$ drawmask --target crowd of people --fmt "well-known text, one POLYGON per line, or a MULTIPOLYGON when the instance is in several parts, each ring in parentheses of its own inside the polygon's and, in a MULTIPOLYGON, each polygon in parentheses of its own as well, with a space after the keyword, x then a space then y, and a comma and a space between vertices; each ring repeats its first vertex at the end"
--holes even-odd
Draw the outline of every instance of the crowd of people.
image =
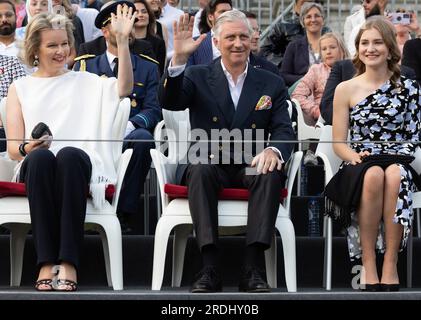
MULTIPOLYGON (((344 21, 344 38, 327 27, 322 4, 304 0, 295 0, 291 16, 276 23, 260 47, 260 29, 255 13, 235 9, 231 0, 199 0, 199 12, 190 15, 177 8, 178 1, 155 0, 111 1, 88 0, 85 6, 65 0, 0 0, 0 97, 6 99, 7 130, 0 129, 1 144, 0 151, 7 151, 7 156, 19 162, 17 170, 18 181, 26 184, 39 273, 34 287, 41 291, 73 291, 77 289, 77 274, 87 201, 86 195, 91 193, 94 205, 100 207, 105 197, 105 185, 113 181, 116 174, 114 165, 103 150, 86 141, 100 139, 109 132, 121 99, 129 97, 131 105, 123 149, 132 148, 133 153, 125 175, 117 210, 122 223, 127 216, 138 214, 143 185, 151 165, 150 149, 154 148, 153 130, 162 117, 161 108, 174 111, 189 109, 191 130, 201 129, 211 138, 212 130, 251 131, 254 138, 260 130, 268 143, 259 151, 253 139, 251 161, 246 157, 248 148, 242 144, 240 158, 231 148, 228 152, 229 163, 215 163, 226 151, 219 145, 217 155, 209 141, 209 153, 201 154, 198 162, 187 159, 178 165, 176 179, 178 184, 187 186, 190 211, 203 265, 191 288, 192 292, 216 292, 222 290, 220 250, 218 239, 218 194, 223 187, 245 188, 250 191, 244 261, 238 290, 246 292, 267 292, 271 289, 264 278, 264 252, 270 246, 279 207, 279 193, 285 183, 285 165, 293 151, 293 144, 281 142, 296 138, 288 110, 288 99, 297 99, 307 125, 314 126, 320 121, 333 126, 333 140, 346 141, 349 133, 352 144, 338 143, 332 147, 344 163, 325 189, 326 212, 340 222, 346 230, 351 260, 361 259, 364 273, 362 290, 371 291, 398 291, 397 253, 405 247, 412 225, 412 194, 419 184, 418 176, 411 166, 421 127, 419 82, 421 78, 420 31, 416 13, 407 11, 409 21, 404 25, 393 20, 386 0, 364 0, 359 8, 344 21), (32 140, 31 131, 40 122, 46 123, 49 129, 39 138, 32 140), (381 274, 377 274, 376 256, 378 252, 385 254, 381 274)), ((314 163, 315 154, 309 151, 303 163, 314 163)))

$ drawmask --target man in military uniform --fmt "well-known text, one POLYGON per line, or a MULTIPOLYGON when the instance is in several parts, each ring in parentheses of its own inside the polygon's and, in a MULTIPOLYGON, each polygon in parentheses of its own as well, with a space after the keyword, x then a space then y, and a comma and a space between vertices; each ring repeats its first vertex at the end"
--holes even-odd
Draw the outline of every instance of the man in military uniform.
MULTIPOLYGON (((77 49, 78 57, 83 56, 87 54, 99 55, 105 52, 107 48, 105 38, 102 36, 91 41, 85 42, 80 45, 77 49)), ((153 58, 157 58, 153 50, 152 45, 148 41, 140 39, 136 39, 133 33, 133 37, 129 38, 129 45, 130 51, 139 54, 144 54, 153 58)), ((98 29, 102 29, 104 23, 109 23, 109 21, 95 19, 95 25, 98 29)), ((102 10, 104 10, 110 5, 115 4, 116 1, 111 0, 102 6, 102 10)), ((124 2, 118 1, 122 3, 124 2)))
MULTIPOLYGON (((117 211, 119 215, 127 219, 127 215, 139 212, 139 201, 145 179, 151 165, 150 149, 154 147, 153 137, 152 133, 156 125, 161 118, 161 110, 157 98, 157 90, 159 79, 158 65, 153 59, 146 56, 131 54, 134 79, 134 87, 132 92, 129 97, 131 101, 131 111, 125 135, 125 140, 146 140, 137 142, 125 142, 123 146, 124 150, 128 148, 133 148, 133 154, 127 169, 123 184, 117 211)), ((95 23, 99 23, 103 25, 102 30, 107 43, 107 51, 99 56, 91 55, 86 55, 76 58, 74 70, 85 71, 91 72, 103 77, 117 77, 118 61, 118 48, 115 35, 112 31, 110 23, 111 13, 116 13, 117 5, 124 3, 135 10, 133 3, 126 1, 120 1, 112 4, 101 11, 98 15, 95 23)))

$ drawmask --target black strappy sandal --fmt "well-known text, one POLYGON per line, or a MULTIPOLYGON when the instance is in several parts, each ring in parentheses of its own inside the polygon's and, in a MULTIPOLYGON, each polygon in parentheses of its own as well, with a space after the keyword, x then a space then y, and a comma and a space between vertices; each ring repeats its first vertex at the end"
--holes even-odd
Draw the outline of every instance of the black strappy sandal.
POLYGON ((59 279, 58 278, 57 283, 54 289, 55 291, 59 291, 70 292, 77 291, 77 283, 74 281, 66 279, 59 279), (61 286, 65 286, 65 288, 58 288, 61 286))
POLYGON ((35 289, 38 291, 53 291, 53 288, 52 279, 42 279, 35 282, 35 289), (46 286, 46 288, 41 288, 41 286, 46 286))

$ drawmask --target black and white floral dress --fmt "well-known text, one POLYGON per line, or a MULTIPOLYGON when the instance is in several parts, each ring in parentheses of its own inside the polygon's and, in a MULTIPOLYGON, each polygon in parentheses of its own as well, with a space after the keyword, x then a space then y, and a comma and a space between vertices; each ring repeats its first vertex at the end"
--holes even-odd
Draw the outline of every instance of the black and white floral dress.
MULTIPOLYGON (((371 154, 413 155, 419 139, 420 129, 420 95, 418 82, 401 77, 401 87, 395 87, 388 81, 350 110, 350 132, 351 148, 358 152, 367 151, 371 154)), ((400 223, 405 227, 401 245, 401 250, 405 247, 413 220, 412 201, 412 194, 415 190, 412 172, 404 165, 397 163, 401 173, 401 180, 395 214, 393 219, 395 223, 400 223)), ((351 222, 347 229, 347 238, 350 257, 352 261, 361 257, 361 249, 358 222, 356 212, 351 212, 351 222)), ((383 222, 380 226, 375 248, 383 253, 385 249, 383 222)), ((354 166, 344 163, 339 170, 348 167, 351 171, 354 166)))

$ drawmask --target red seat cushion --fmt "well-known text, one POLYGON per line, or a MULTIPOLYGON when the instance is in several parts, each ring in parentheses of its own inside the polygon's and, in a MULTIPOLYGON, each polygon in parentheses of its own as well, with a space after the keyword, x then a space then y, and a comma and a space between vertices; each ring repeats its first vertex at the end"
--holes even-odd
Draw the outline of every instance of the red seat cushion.
MULTIPOLYGON (((25 185, 24 183, 20 183, 10 182, 0 181, 0 198, 10 196, 26 196, 26 192, 25 185)), ((105 192, 105 196, 107 200, 112 201, 115 191, 115 186, 113 185, 107 185, 105 192)))
MULTIPOLYGON (((219 199, 224 200, 249 200, 249 190, 245 189, 225 188, 221 190, 219 195, 219 199)), ((186 186, 171 184, 165 184, 164 188, 164 192, 172 199, 179 198, 188 198, 188 192, 186 186)), ((289 191, 285 188, 280 190, 280 201, 287 197, 289 191)))

